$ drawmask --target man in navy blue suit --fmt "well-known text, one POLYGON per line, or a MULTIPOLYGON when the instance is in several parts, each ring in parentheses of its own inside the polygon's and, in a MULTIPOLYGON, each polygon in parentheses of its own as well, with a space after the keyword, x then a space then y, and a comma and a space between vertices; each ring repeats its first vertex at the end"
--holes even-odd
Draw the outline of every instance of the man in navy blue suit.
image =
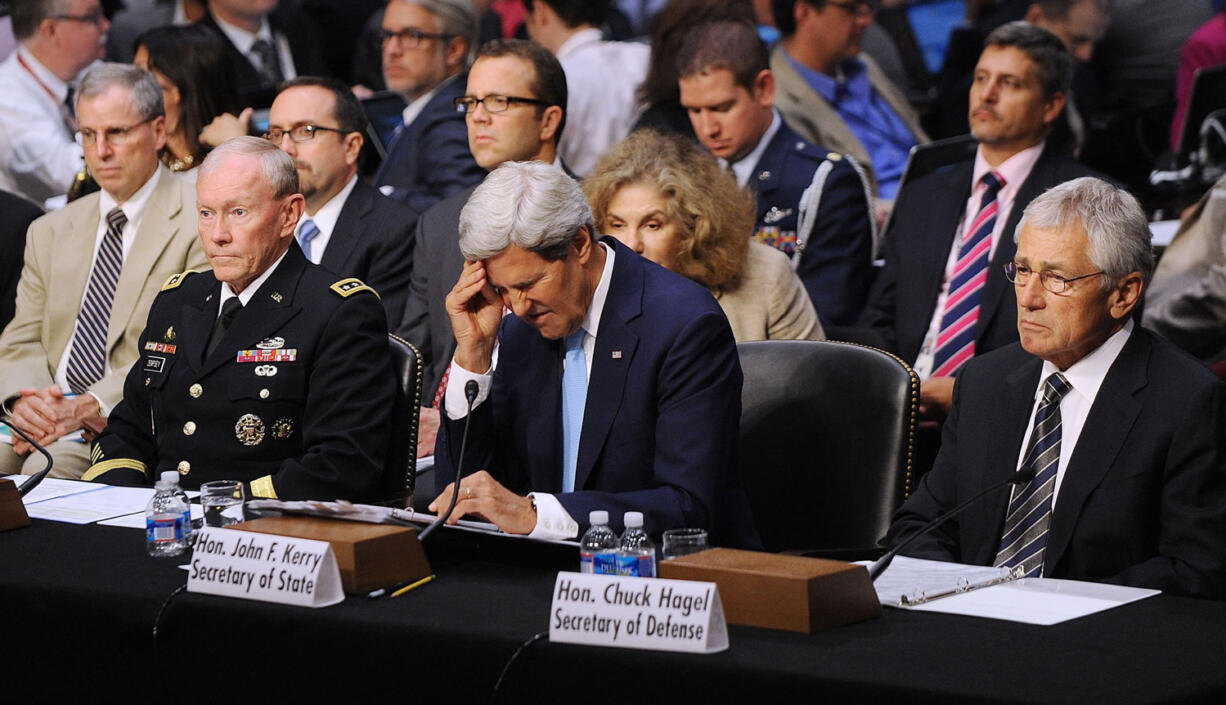
POLYGON ((438 201, 481 180, 485 174, 470 154, 464 116, 456 111, 454 100, 464 94, 466 68, 475 56, 478 31, 477 16, 470 0, 391 0, 384 11, 381 34, 384 78, 388 88, 403 95, 408 102, 403 115, 404 125, 395 132, 386 157, 373 182, 381 191, 421 213, 438 201))
POLYGON ((788 254, 824 325, 850 325, 855 323, 870 287, 873 250, 873 227, 868 189, 853 160, 803 140, 784 123, 774 107, 775 81, 769 66, 769 52, 751 24, 715 21, 690 30, 678 54, 680 94, 700 142, 734 172, 739 183, 755 190, 758 202, 757 223, 753 237, 788 254))
MULTIPOLYGON (((596 240, 591 214, 578 185, 560 170, 539 162, 507 162, 491 173, 469 200, 460 218, 460 246, 467 263, 446 302, 457 344, 445 398, 446 413, 437 444, 437 473, 448 478, 455 470, 465 424, 470 423, 463 466, 475 472, 461 481, 453 521, 463 514, 479 514, 508 532, 555 538, 577 538, 586 527, 590 510, 607 510, 616 529, 624 511, 643 511, 646 529, 654 535, 673 527, 707 527, 717 543, 754 546, 757 536, 736 473, 742 376, 730 327, 717 303, 705 289, 644 259, 610 239, 596 240), (474 379, 479 390, 470 415, 465 400, 465 389, 474 379)), ((449 484, 430 506, 441 512, 457 487, 449 484)))

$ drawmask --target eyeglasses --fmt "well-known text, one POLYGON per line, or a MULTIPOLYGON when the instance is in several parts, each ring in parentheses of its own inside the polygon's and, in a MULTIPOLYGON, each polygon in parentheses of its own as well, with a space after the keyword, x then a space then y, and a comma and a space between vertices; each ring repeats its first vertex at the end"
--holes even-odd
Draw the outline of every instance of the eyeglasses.
POLYGON ((308 124, 294 126, 289 130, 283 130, 279 128, 270 128, 262 137, 279 146, 285 135, 289 135, 292 142, 299 143, 312 141, 318 131, 327 131, 342 134, 347 134, 355 131, 308 124))
POLYGON ((428 39, 438 39, 449 40, 457 36, 456 34, 426 32, 416 28, 411 27, 399 30, 380 29, 379 36, 382 44, 387 44, 395 39, 403 49, 418 49, 428 39))
POLYGON ((869 1, 853 2, 836 2, 832 0, 827 0, 827 5, 840 8, 854 17, 872 17, 877 10, 877 3, 869 1))
POLYGON ((97 26, 101 26, 105 16, 101 6, 93 11, 87 14, 76 15, 72 14, 59 14, 51 16, 53 19, 74 21, 97 26))
MULTIPOLYGON (((1048 291, 1055 294, 1062 294, 1067 292, 1072 282, 1087 278, 1106 274, 1104 270, 1071 278, 1067 278, 1048 270, 1038 272, 1041 286, 1048 291)), ((1012 261, 1004 264, 1003 268, 1006 278, 1017 286, 1022 287, 1027 285, 1031 275, 1034 271, 1030 267, 1012 261)))
MULTIPOLYGON (((118 146, 127 145, 134 141, 138 136, 135 131, 137 128, 150 122, 158 116, 154 116, 129 126, 123 127, 111 127, 101 130, 107 143, 118 146)), ((92 146, 96 144, 99 131, 89 128, 82 128, 74 134, 77 142, 83 146, 92 146)))
POLYGON ((482 104, 488 113, 499 113, 504 112, 514 103, 542 106, 550 106, 549 102, 537 99, 495 94, 490 94, 481 99, 474 96, 464 96, 457 98, 453 101, 457 112, 463 114, 470 113, 474 111, 477 104, 482 104))

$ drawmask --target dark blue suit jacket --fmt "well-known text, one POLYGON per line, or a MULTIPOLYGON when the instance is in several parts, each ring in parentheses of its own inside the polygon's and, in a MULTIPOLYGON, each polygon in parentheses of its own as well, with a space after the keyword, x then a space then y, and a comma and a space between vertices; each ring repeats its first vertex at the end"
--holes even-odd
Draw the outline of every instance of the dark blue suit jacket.
MULTIPOLYGON (((646 530, 655 535, 669 528, 702 527, 711 531, 714 544, 753 547, 759 543, 737 472, 742 375, 731 330, 718 304, 706 289, 643 258, 611 238, 603 238, 616 252, 611 283, 597 334, 577 463, 576 492, 561 494, 561 342, 547 339, 513 315, 505 317, 501 331, 499 357, 489 399, 473 411, 464 468, 486 469, 513 492, 541 491, 555 494, 572 518, 585 530, 590 510, 609 510, 611 526, 621 531, 623 511, 643 511, 646 530)), ((436 448, 436 476, 441 484, 453 478, 464 422, 444 417, 436 448)))
POLYGON ((375 175, 374 184, 378 187, 393 186, 391 197, 408 205, 418 213, 422 213, 435 203, 465 187, 479 183, 487 173, 475 162, 469 148, 465 118, 455 110, 454 99, 465 95, 467 74, 460 74, 441 87, 414 120, 397 131, 388 149, 388 155, 375 175))
POLYGON ((847 158, 805 141, 783 122, 760 157, 749 185, 756 190, 758 205, 755 238, 794 257, 798 239, 803 245, 796 271, 806 288, 823 325, 853 325, 858 317, 870 287, 873 251, 871 216, 865 184, 847 158), (801 196, 813 181, 815 172, 827 160, 832 166, 822 190, 816 219, 807 233, 797 233, 801 196))
MULTIPOLYGON (((1043 576, 1115 583, 1205 597, 1226 599, 1226 386, 1200 363, 1137 325, 1101 385, 1066 469, 1054 507, 1044 562, 1043 576)), ((1014 473, 1031 412, 1043 362, 1014 344, 967 362, 955 382, 953 410, 944 425, 941 447, 934 467, 895 516, 886 543, 896 545, 932 518, 1014 473)), ((906 555, 990 566, 998 549, 1010 493, 1003 488, 908 547, 906 555)))

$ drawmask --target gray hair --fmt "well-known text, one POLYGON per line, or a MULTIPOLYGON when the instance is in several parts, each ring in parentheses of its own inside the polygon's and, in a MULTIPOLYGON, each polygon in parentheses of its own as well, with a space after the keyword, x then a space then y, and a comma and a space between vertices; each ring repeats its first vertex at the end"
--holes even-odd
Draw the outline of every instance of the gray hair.
POLYGON ((465 65, 471 65, 475 59, 478 48, 480 27, 478 15, 472 0, 406 0, 411 3, 419 6, 431 14, 438 23, 440 33, 463 38, 467 44, 467 55, 465 65))
POLYGON ((130 64, 110 63, 100 63, 89 69, 82 79, 75 95, 75 108, 83 98, 94 98, 117 86, 130 90, 130 102, 133 109, 141 119, 147 121, 164 114, 163 93, 161 87, 151 73, 130 64))
POLYGON ((299 181, 294 159, 276 145, 266 139, 250 136, 242 136, 228 140, 208 153, 200 167, 201 177, 219 167, 220 163, 229 156, 247 156, 259 158, 266 182, 274 189, 273 199, 281 199, 299 191, 299 181))
POLYGON ((461 213, 459 223, 459 243, 461 252, 467 260, 477 261, 494 257, 513 245, 534 253, 549 261, 564 260, 569 252, 572 240, 581 227, 586 226, 590 235, 596 233, 591 211, 578 183, 554 165, 535 161, 531 162, 505 162, 489 174, 469 198, 461 213))
POLYGON ((72 0, 19 0, 10 3, 12 29, 16 40, 23 41, 35 35, 43 20, 53 18, 57 15, 71 12, 72 0))
POLYGON ((1147 218, 1138 200, 1126 191, 1098 178, 1081 177, 1051 188, 1036 198, 1026 207, 1014 233, 1014 242, 1018 240, 1023 227, 1028 225, 1042 230, 1062 230, 1079 224, 1085 231, 1089 241, 1089 256, 1094 265, 1105 273, 1102 284, 1104 291, 1113 288, 1122 277, 1132 272, 1139 272, 1147 283, 1155 266, 1147 218))

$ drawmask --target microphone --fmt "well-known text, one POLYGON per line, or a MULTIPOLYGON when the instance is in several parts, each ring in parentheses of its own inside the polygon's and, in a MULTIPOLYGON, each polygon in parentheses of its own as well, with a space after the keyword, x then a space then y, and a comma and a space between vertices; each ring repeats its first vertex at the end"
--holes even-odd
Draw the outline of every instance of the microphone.
POLYGON ((20 496, 24 496, 37 487, 48 474, 52 468, 53 464, 53 458, 46 448, 34 440, 22 430, 0 417, 0 423, 2 423, 28 443, 32 445, 36 450, 44 456, 46 460, 46 464, 43 469, 26 480, 18 490, 20 496))
POLYGON ((958 505, 950 511, 936 517, 870 565, 868 569, 870 577, 874 582, 883 573, 895 557, 905 548, 917 539, 961 512, 984 497, 1010 485, 1024 485, 1032 481, 1036 474, 1036 470, 1027 464, 1006 479, 980 492, 958 505))
POLYGON ((468 380, 465 385, 464 391, 467 404, 467 409, 459 457, 456 463, 456 472, 453 487, 453 493, 447 510, 441 514, 427 527, 418 536, 420 542, 424 541, 427 537, 450 517, 454 510, 460 491, 464 454, 472 410, 479 392, 479 384, 474 380, 468 380))

